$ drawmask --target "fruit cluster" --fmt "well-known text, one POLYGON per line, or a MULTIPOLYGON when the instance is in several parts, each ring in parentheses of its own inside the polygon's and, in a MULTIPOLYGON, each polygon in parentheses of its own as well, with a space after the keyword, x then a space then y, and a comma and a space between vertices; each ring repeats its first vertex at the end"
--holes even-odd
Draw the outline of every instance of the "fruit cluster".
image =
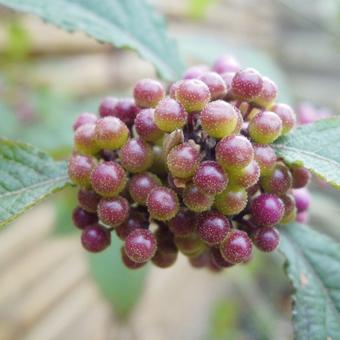
POLYGON ((272 252, 279 245, 279 233, 277 225, 304 219, 309 203, 309 197, 305 187, 310 179, 310 171, 299 165, 289 166, 278 158, 270 144, 293 129, 296 123, 295 113, 290 106, 276 102, 277 86, 273 81, 251 68, 242 69, 232 57, 222 56, 210 69, 206 66, 195 66, 188 69, 182 79, 170 85, 167 90, 157 80, 145 79, 138 81, 133 90, 133 99, 104 98, 99 107, 99 117, 90 113, 82 113, 74 123, 74 152, 69 162, 69 175, 74 184, 79 185, 78 198, 79 205, 73 212, 73 223, 82 230, 81 242, 89 252, 100 252, 110 245, 112 231, 124 242, 121 251, 122 261, 128 268, 135 269, 141 267, 149 261, 161 268, 170 267, 176 260, 179 252, 187 256, 192 266, 209 268, 214 271, 250 261, 254 245, 263 252, 272 252))

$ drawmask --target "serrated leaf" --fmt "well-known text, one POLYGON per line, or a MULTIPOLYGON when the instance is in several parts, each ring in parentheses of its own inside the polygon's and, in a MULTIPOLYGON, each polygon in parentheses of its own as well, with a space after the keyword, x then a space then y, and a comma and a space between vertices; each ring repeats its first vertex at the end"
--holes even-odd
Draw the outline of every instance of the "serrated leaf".
POLYGON ((299 127, 294 131, 286 136, 278 139, 273 146, 278 156, 282 157, 287 163, 292 164, 294 163, 303 165, 312 172, 323 179, 334 187, 340 189, 340 118, 335 117, 328 119, 324 119, 317 122, 299 127))
POLYGON ((340 244, 333 241, 332 239, 313 230, 304 225, 296 223, 282 227, 281 234, 281 242, 280 249, 287 259, 286 268, 287 273, 294 287, 294 301, 293 320, 295 331, 295 338, 299 340, 340 339, 340 244))
POLYGON ((44 153, 29 145, 4 139, 0 139, 0 227, 8 223, 18 217, 18 216, 50 194, 64 188, 69 182, 66 162, 57 162, 44 153))
POLYGON ((55 0, 51 1, 39 0, 0 0, 0 4, 16 10, 25 12, 36 15, 49 22, 67 31, 81 31, 102 42, 110 43, 118 47, 128 47, 137 51, 144 58, 153 63, 162 77, 170 81, 180 74, 182 70, 182 65, 178 54, 176 45, 168 36, 166 32, 164 21, 145 0, 103 0, 99 1, 87 0, 55 0))
POLYGON ((127 317, 137 302, 143 291, 147 270, 147 266, 136 270, 132 270, 125 267, 121 260, 120 249, 122 242, 112 232, 112 242, 110 247, 101 253, 88 255, 90 271, 104 297, 110 302, 116 315, 123 317, 127 317))

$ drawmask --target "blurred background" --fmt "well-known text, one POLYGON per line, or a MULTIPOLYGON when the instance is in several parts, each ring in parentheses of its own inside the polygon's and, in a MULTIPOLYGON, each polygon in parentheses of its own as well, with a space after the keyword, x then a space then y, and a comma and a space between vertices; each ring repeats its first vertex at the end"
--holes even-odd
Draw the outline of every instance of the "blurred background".
MULTIPOLYGON (((290 285, 282 270, 283 258, 277 253, 266 257, 257 252, 251 264, 217 274, 192 269, 184 258, 180 258, 174 267, 166 270, 147 267, 135 272, 124 269, 120 263, 118 241, 114 241, 112 247, 100 255, 89 256, 81 249, 78 232, 73 228, 70 215, 75 204, 75 193, 71 188, 31 211, 0 232, 0 340, 25 339, 69 339, 198 340, 239 339, 292 339, 290 285)), ((302 115, 313 112, 315 119, 340 112, 340 2, 336 0, 171 0, 151 0, 152 4, 166 17, 171 35, 177 39, 180 50, 188 65, 195 63, 212 63, 220 54, 231 53, 244 65, 257 68, 261 73, 270 77, 279 85, 281 101, 288 102, 302 115)), ((100 99, 106 95, 128 96, 134 84, 141 77, 155 77, 154 68, 131 51, 118 50, 108 45, 100 44, 80 33, 68 34, 34 17, 15 13, 0 6, 0 135, 28 142, 48 151, 57 158, 65 158, 70 152, 72 144, 72 121, 82 111, 96 112, 100 99)), ((320 181, 312 181, 313 196, 310 224, 340 240, 340 195, 320 181)))

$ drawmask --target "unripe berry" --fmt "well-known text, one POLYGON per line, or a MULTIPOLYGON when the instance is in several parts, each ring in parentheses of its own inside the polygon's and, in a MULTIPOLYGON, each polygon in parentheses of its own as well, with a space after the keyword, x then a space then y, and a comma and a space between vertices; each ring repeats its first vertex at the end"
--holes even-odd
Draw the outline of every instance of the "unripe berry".
POLYGON ((119 99, 116 103, 113 109, 112 116, 116 117, 118 118, 128 126, 131 126, 134 122, 134 120, 136 116, 140 110, 132 98, 122 98, 124 99, 119 99))
POLYGON ((295 189, 303 188, 303 187, 307 186, 310 181, 311 177, 311 175, 310 171, 302 166, 292 166, 290 169, 290 171, 292 175, 293 180, 292 187, 295 189))
POLYGON ((235 215, 239 213, 244 210, 247 204, 248 198, 247 191, 243 188, 230 186, 232 187, 227 187, 227 189, 220 194, 215 197, 215 205, 218 211, 224 215, 230 216, 235 215))
POLYGON ((252 220, 258 225, 262 227, 263 226, 271 226, 277 224, 282 219, 284 212, 284 205, 282 201, 278 196, 271 194, 264 193, 259 195, 252 200, 250 206, 252 216, 252 220))
POLYGON ((182 128, 186 124, 187 118, 187 113, 182 105, 174 99, 167 97, 160 101, 156 107, 155 111, 154 120, 155 118, 155 123, 160 130, 168 132, 171 132, 178 128, 182 128))
POLYGON ((249 164, 254 158, 254 150, 251 143, 246 137, 242 136, 230 136, 224 138, 216 144, 216 158, 218 163, 226 170, 235 170, 243 168, 249 164))
POLYGON ((176 99, 176 93, 179 86, 184 80, 179 80, 175 82, 170 85, 169 90, 169 97, 173 99, 176 99))
POLYGON ((154 116, 154 112, 155 110, 151 108, 152 109, 144 109, 139 112, 136 117, 135 122, 135 127, 138 134, 143 140, 151 142, 154 142, 158 140, 163 136, 163 132, 159 129, 155 122, 154 116))
POLYGON ((215 195, 222 192, 226 187, 228 183, 228 177, 221 167, 217 162, 213 161, 205 161, 200 164, 194 176, 193 181, 196 187, 201 191, 209 195, 215 195))
POLYGON ((192 233, 193 233, 196 227, 196 214, 188 210, 180 210, 175 217, 171 219, 168 223, 169 228, 174 235, 183 237, 188 236, 192 233))
POLYGON ((305 188, 300 188, 302 189, 294 189, 293 191, 293 195, 295 200, 296 206, 298 213, 304 212, 304 211, 308 210, 308 209, 310 205, 311 199, 309 191, 305 188))
POLYGON ((222 74, 221 75, 221 76, 224 81, 226 88, 227 91, 225 96, 224 98, 225 100, 229 100, 233 99, 232 86, 232 81, 235 75, 235 72, 227 72, 222 74))
POLYGON ((178 198, 176 194, 173 190, 163 187, 157 187, 152 189, 147 198, 147 202, 146 202, 150 216, 155 219, 163 221, 165 220, 169 220, 175 216, 179 210, 179 205, 178 198))
POLYGON ((147 172, 145 173, 137 174, 132 177, 129 182, 128 188, 131 198, 137 203, 141 205, 146 205, 146 201, 148 196, 152 189, 157 188, 155 187, 161 186, 161 182, 159 178, 155 175, 151 173, 147 172))
POLYGON ((126 143, 129 136, 129 131, 126 125, 119 118, 113 117, 105 117, 97 120, 95 131, 95 139, 98 146, 103 149, 111 149, 115 150, 120 148, 126 143))
POLYGON ((252 100, 260 94, 263 85, 263 81, 261 75, 254 69, 250 68, 246 68, 237 72, 236 73, 232 81, 232 91, 233 95, 240 99, 247 100, 252 100))
POLYGON ((210 136, 216 138, 222 138, 231 135, 235 129, 237 125, 238 121, 238 116, 237 112, 232 105, 222 100, 218 100, 208 103, 202 111, 200 117, 203 130, 210 136))
POLYGON ((186 80, 181 83, 178 88, 176 92, 176 98, 184 107, 187 112, 197 112, 202 110, 210 100, 210 93, 209 89, 205 83, 200 80, 196 79, 189 79, 191 80, 186 80))
POLYGON ((68 173, 69 177, 73 183, 82 187, 90 187, 91 183, 90 176, 91 178, 91 173, 95 165, 94 161, 91 157, 75 154, 73 154, 69 161, 68 166, 68 173))
POLYGON ((273 106, 271 109, 274 112, 279 116, 282 122, 282 134, 285 135, 287 134, 295 127, 296 123, 296 116, 293 110, 289 105, 280 103, 273 106))
POLYGON ((88 212, 80 207, 76 207, 73 211, 72 215, 72 219, 75 226, 80 229, 84 229, 84 228, 97 222, 98 222, 98 217, 96 213, 94 213, 88 212))
POLYGON ((108 225, 112 227, 115 227, 121 224, 128 218, 129 214, 129 204, 127 200, 123 197, 118 196, 113 198, 105 198, 101 199, 98 205, 98 214, 99 218, 103 223, 108 225))
POLYGON ((198 78, 200 80, 205 83, 208 87, 210 92, 211 98, 211 100, 221 99, 224 98, 227 93, 227 90, 226 85, 223 79, 218 73, 214 72, 206 72, 198 78))
POLYGON ((119 153, 119 157, 121 161, 122 166, 128 171, 132 173, 142 172, 148 169, 152 165, 153 159, 153 154, 152 149, 150 145, 144 141, 140 139, 130 139, 121 149, 119 153))
POLYGON ((136 229, 147 229, 148 226, 148 222, 143 214, 140 213, 132 210, 130 213, 129 217, 121 224, 114 228, 117 235, 121 240, 125 240, 126 238, 130 233, 131 232, 136 229))
POLYGON ((258 96, 256 97, 255 102, 256 103, 264 108, 266 108, 270 106, 275 100, 277 96, 278 90, 278 88, 276 84, 270 79, 266 77, 262 77, 263 83, 262 88, 258 96))
POLYGON ((222 74, 228 72, 236 72, 240 70, 240 65, 236 59, 233 56, 229 55, 223 55, 217 59, 214 63, 212 67, 212 70, 220 74, 222 74))
POLYGON ((229 220, 223 215, 219 213, 214 211, 209 211, 211 212, 206 212, 201 214, 198 219, 197 228, 197 232, 200 238, 205 242, 210 245, 216 245, 223 241, 223 240, 231 228, 231 224, 229 220))
POLYGON ((111 235, 109 230, 99 224, 96 224, 89 226, 84 229, 81 236, 81 242, 83 246, 87 251, 95 253, 100 252, 107 248, 111 243, 111 235))
POLYGON ((232 133, 230 134, 235 135, 239 135, 241 132, 244 126, 244 120, 242 115, 240 111, 240 110, 235 107, 234 108, 235 112, 236 110, 237 116, 237 121, 236 126, 232 133))
POLYGON ((261 175, 267 175, 271 173, 275 166, 277 159, 277 157, 273 148, 268 145, 256 144, 254 146, 255 155, 255 159, 259 166, 261 171, 261 175))
POLYGON ((207 65, 196 65, 188 68, 184 73, 182 78, 185 79, 196 79, 200 77, 202 75, 209 71, 209 69, 207 65))
POLYGON ((118 163, 114 162, 104 162, 97 165, 92 172, 91 177, 91 182, 93 190, 102 196, 107 197, 112 197, 118 195, 124 188, 126 184, 126 175, 124 170, 118 163))
POLYGON ((154 145, 152 149, 153 153, 153 158, 152 171, 156 174, 160 176, 163 176, 167 174, 168 172, 168 170, 166 162, 164 159, 163 155, 163 151, 161 147, 156 145, 154 145))
POLYGON ((102 117, 110 116, 114 116, 114 108, 118 101, 116 98, 112 97, 105 97, 101 102, 99 108, 99 115, 102 117))
POLYGON ((280 118, 276 113, 269 111, 264 111, 259 113, 249 122, 249 126, 248 128, 251 139, 257 143, 265 144, 269 144, 273 142, 281 135, 282 129, 282 122, 280 118))
POLYGON ((88 190, 83 188, 78 191, 78 204, 85 210, 89 212, 96 212, 97 210, 97 206, 99 202, 101 197, 94 191, 92 190, 88 190))
POLYGON ((260 177, 260 168, 258 164, 254 159, 252 162, 251 162, 245 167, 241 169, 237 172, 230 172, 229 177, 230 181, 233 185, 243 187, 246 189, 256 184, 258 181, 260 177))
POLYGON ((89 123, 82 125, 77 128, 74 134, 74 145, 76 150, 80 153, 86 155, 93 155, 99 152, 100 148, 97 144, 95 136, 95 130, 96 124, 92 123, 89 123))
POLYGON ((73 129, 74 131, 77 130, 78 127, 82 125, 89 124, 87 123, 93 124, 96 122, 97 118, 96 114, 84 112, 86 113, 84 113, 80 114, 76 119, 73 125, 73 129))
POLYGON ((187 185, 183 192, 183 201, 186 206, 191 210, 195 212, 201 212, 209 210, 213 204, 214 200, 214 196, 210 195, 208 195, 198 190, 198 188, 194 185, 187 185))
POLYGON ((157 246, 156 240, 154 236, 150 230, 144 229, 136 229, 130 233, 125 240, 124 247, 125 252, 128 257, 133 261, 137 263, 142 263, 146 262, 152 258, 156 252, 157 246))
POLYGON ((170 171, 173 176, 179 178, 189 178, 193 176, 195 172, 199 165, 200 160, 200 156, 199 149, 195 147, 189 143, 184 143, 178 145, 171 149, 167 157, 167 164, 170 171))
POLYGON ((151 79, 144 79, 139 81, 138 81, 134 88, 133 93, 135 101, 138 106, 142 108, 146 108, 155 107, 158 103, 165 95, 165 91, 161 83, 155 80, 151 79))
POLYGON ((292 176, 287 166, 282 163, 277 163, 274 168, 269 174, 262 177, 261 180, 261 185, 265 192, 271 193, 279 195, 284 195, 291 188, 292 184, 292 176))
POLYGON ((128 268, 133 270, 138 269, 144 266, 145 266, 146 262, 140 263, 135 262, 130 259, 127 255, 125 251, 124 246, 122 246, 121 249, 121 258, 124 265, 128 268))
POLYGON ((223 241, 220 246, 220 251, 223 258, 227 261, 234 264, 246 262, 251 258, 252 252, 252 243, 246 232, 239 230, 231 230, 223 241))
POLYGON ((264 252, 271 252, 275 250, 278 246, 279 245, 280 237, 279 233, 277 229, 273 227, 261 227, 257 229, 253 235, 253 241, 256 247, 260 250, 264 252))

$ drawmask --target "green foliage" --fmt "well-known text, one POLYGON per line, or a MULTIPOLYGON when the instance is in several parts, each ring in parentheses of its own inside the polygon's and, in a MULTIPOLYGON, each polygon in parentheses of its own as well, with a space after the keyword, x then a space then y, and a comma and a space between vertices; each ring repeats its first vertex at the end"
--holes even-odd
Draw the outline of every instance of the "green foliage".
POLYGON ((57 162, 44 153, 28 145, 3 139, 0 139, 0 227, 8 223, 50 194, 64 188, 69 182, 67 172, 66 162, 57 162))
POLYGON ((274 146, 278 155, 288 163, 302 164, 316 175, 320 177, 333 186, 340 189, 340 118, 333 118, 321 120, 314 123, 299 127, 293 132, 286 136, 279 139, 274 146))
POLYGON ((209 8, 210 7, 215 4, 218 0, 189 0, 188 3, 188 13, 191 18, 196 19, 202 19, 209 8))
POLYGON ((297 224, 292 224, 281 228, 281 244, 280 249, 287 259, 286 269, 294 288, 294 304, 293 319, 296 339, 340 339, 340 245, 329 238, 303 225, 297 224))
POLYGON ((159 72, 161 76, 168 80, 173 79, 182 71, 182 65, 178 55, 175 43, 170 39, 166 33, 164 21, 152 8, 145 0, 103 0, 99 1, 83 0, 56 0, 52 1, 38 0, 0 0, 0 4, 16 10, 25 12, 36 15, 47 21, 52 23, 61 28, 68 31, 81 31, 89 35, 102 42, 110 43, 120 48, 127 47, 135 50, 144 58, 152 62, 159 72))
POLYGON ((115 233, 112 233, 112 243, 110 247, 103 252, 98 254, 89 254, 89 259, 90 271, 104 296, 111 303, 114 310, 117 315, 123 318, 128 316, 137 302, 143 290, 146 275, 147 271, 147 267, 143 267, 137 270, 131 270, 126 268, 121 261, 120 250, 122 243, 115 235, 115 233))

